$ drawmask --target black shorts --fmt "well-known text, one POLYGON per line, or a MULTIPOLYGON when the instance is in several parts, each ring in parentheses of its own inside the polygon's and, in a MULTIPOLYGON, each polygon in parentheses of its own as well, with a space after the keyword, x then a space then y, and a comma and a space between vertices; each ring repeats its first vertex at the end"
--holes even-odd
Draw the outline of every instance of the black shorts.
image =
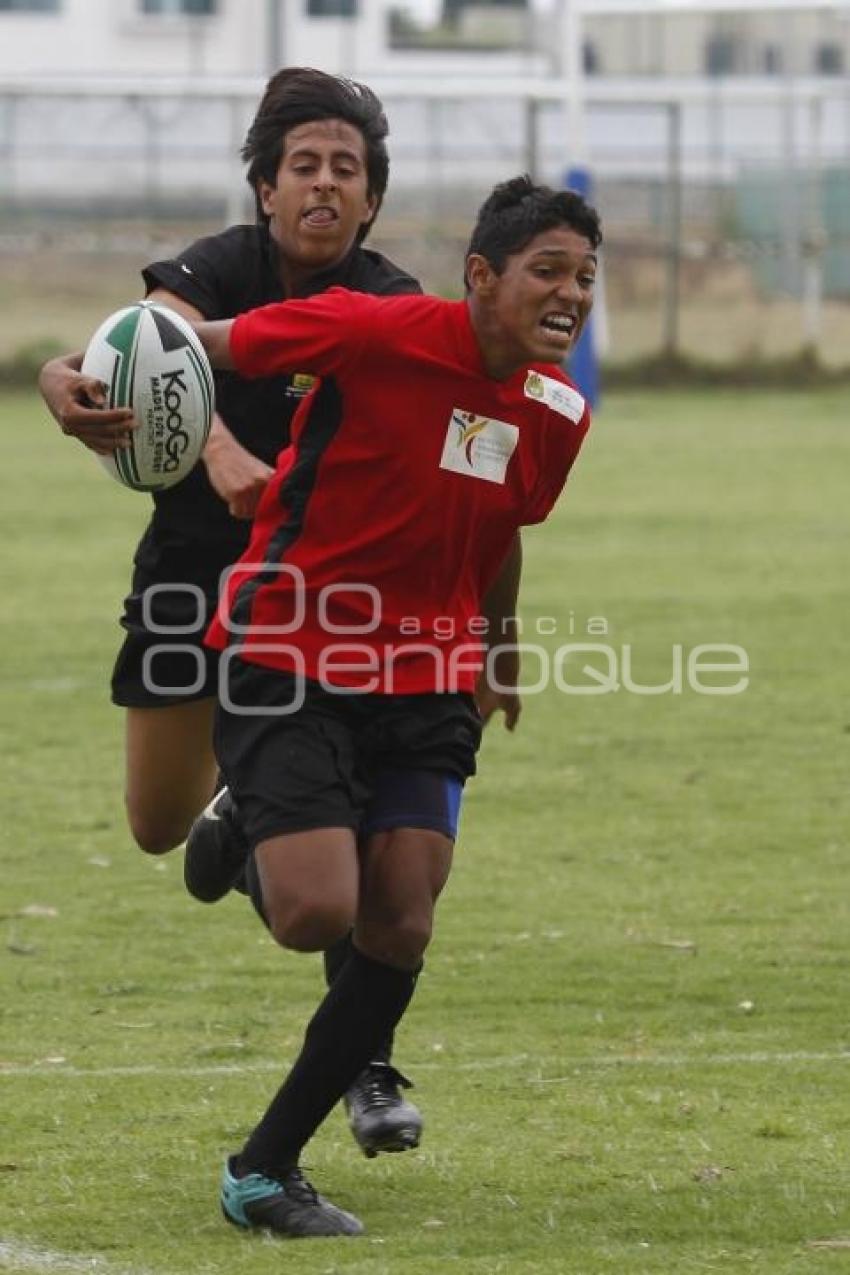
POLYGON ((233 561, 234 549, 229 545, 178 547, 158 542, 148 531, 137 550, 130 594, 125 599, 121 625, 128 632, 114 664, 111 684, 112 702, 123 707, 163 707, 217 696, 219 654, 204 647, 203 637, 216 609, 221 571, 233 561))
POLYGON ((245 834, 252 845, 282 833, 329 827, 349 827, 364 833, 399 826, 432 828, 454 838, 463 783, 475 772, 475 759, 481 736, 481 720, 472 696, 464 693, 387 695, 330 692, 314 681, 234 659, 228 665, 228 708, 218 704, 214 742, 220 767, 237 801, 245 834), (297 711, 280 713, 297 701, 297 711))
POLYGON ((219 654, 203 646, 203 637, 217 606, 217 593, 210 596, 194 586, 198 593, 177 592, 175 585, 151 594, 143 588, 125 598, 125 609, 121 622, 128 632, 116 658, 111 681, 111 702, 124 707, 163 707, 217 696, 219 654))

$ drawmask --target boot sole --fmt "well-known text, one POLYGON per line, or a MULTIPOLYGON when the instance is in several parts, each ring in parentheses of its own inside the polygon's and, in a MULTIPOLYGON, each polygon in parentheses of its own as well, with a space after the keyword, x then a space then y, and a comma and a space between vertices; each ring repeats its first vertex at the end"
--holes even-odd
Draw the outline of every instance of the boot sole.
POLYGON ((420 1131, 412 1127, 406 1127, 393 1132, 382 1138, 371 1141, 361 1141, 355 1133, 355 1138, 363 1153, 368 1158, 376 1158, 379 1153, 399 1153, 415 1149, 420 1145, 420 1131))

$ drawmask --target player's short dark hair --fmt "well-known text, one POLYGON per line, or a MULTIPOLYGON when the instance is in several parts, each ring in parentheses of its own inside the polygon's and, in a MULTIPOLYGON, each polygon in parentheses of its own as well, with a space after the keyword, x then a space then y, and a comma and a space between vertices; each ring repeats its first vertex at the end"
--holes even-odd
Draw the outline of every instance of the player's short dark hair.
POLYGON ((556 190, 544 185, 538 185, 526 174, 498 184, 480 207, 466 255, 479 254, 487 259, 496 274, 502 274, 508 257, 522 251, 539 233, 564 225, 587 238, 595 250, 603 240, 598 212, 577 192, 570 190, 556 190))
MULTIPOLYGON (((369 196, 376 200, 376 216, 385 193, 389 174, 389 160, 386 143, 389 128, 381 101, 373 91, 363 84, 311 68, 289 67, 280 70, 269 80, 241 150, 241 158, 249 165, 246 176, 255 194, 258 222, 267 220, 259 196, 259 185, 262 181, 274 186, 284 149, 286 134, 295 127, 316 120, 341 119, 358 129, 364 138, 369 196)), ((370 227, 365 223, 358 232, 358 242, 362 242, 370 227)))

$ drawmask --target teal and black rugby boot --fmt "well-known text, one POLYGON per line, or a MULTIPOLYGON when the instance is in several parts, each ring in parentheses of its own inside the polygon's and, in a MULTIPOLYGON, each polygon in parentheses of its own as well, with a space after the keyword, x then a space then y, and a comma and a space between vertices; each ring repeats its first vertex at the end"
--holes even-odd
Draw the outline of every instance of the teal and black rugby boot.
POLYGON ((217 794, 193 823, 185 843, 184 880, 188 892, 201 902, 212 903, 224 897, 233 887, 245 893, 243 877, 245 863, 249 853, 249 847, 238 826, 235 805, 229 789, 225 787, 217 794))
POLYGON ((228 1221, 244 1228, 269 1231, 276 1235, 292 1238, 313 1238, 360 1235, 364 1229, 362 1223, 353 1215, 337 1207, 318 1194, 298 1167, 292 1167, 275 1178, 258 1173, 250 1173, 241 1178, 234 1176, 232 1159, 225 1163, 221 1188, 221 1205, 223 1214, 228 1221))
POLYGON ((379 1152, 399 1152, 416 1148, 419 1144, 423 1127, 422 1117, 417 1107, 406 1099, 399 1090, 412 1088, 412 1083, 389 1063, 377 1061, 369 1064, 355 1081, 344 1096, 344 1102, 353 1136, 366 1156, 373 1159, 379 1152))

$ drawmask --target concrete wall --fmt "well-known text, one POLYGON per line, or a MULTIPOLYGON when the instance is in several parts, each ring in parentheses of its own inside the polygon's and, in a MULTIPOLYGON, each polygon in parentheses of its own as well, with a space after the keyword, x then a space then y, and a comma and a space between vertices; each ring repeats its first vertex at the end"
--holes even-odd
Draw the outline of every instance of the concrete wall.
POLYGON ((382 0, 364 4, 359 19, 307 18, 301 0, 289 0, 281 5, 276 25, 270 18, 267 0, 218 0, 217 12, 211 16, 144 15, 137 0, 61 0, 58 13, 0 12, 0 73, 40 75, 53 73, 218 76, 264 75, 282 63, 316 65, 332 71, 381 67, 383 29, 382 0))
POLYGON ((61 0, 58 14, 0 13, 0 72, 23 75, 70 74, 133 74, 156 75, 243 74, 256 67, 261 56, 263 0, 224 0, 214 18, 143 15, 136 0, 61 0))
POLYGON ((734 43, 734 74, 757 75, 768 74, 767 49, 779 51, 780 63, 775 73, 806 77, 817 73, 817 52, 819 44, 834 44, 843 51, 845 73, 850 72, 850 23, 834 10, 810 10, 712 13, 646 13, 588 16, 584 23, 585 38, 595 46, 600 74, 607 76, 638 75, 703 76, 706 66, 706 47, 711 39, 728 39, 734 43))

